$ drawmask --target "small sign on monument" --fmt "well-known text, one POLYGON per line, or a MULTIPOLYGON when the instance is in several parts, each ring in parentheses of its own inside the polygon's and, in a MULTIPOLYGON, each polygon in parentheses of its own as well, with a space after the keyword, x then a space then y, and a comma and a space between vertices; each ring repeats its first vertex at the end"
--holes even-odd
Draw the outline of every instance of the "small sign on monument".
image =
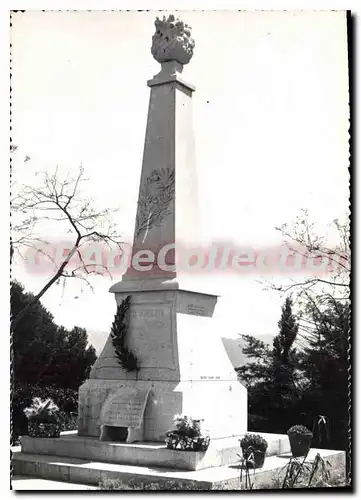
POLYGON ((127 388, 123 387, 116 391, 111 393, 106 400, 102 408, 100 416, 101 430, 100 441, 123 441, 130 443, 143 440, 143 423, 144 413, 150 390, 143 390, 127 388))

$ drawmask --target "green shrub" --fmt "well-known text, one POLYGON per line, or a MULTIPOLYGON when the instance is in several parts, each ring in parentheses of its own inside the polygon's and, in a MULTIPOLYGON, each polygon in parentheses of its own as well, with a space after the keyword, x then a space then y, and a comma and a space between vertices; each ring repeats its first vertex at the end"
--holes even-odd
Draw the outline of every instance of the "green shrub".
POLYGON ((287 434, 299 434, 307 436, 312 436, 312 432, 306 427, 302 425, 295 425, 288 429, 287 434))

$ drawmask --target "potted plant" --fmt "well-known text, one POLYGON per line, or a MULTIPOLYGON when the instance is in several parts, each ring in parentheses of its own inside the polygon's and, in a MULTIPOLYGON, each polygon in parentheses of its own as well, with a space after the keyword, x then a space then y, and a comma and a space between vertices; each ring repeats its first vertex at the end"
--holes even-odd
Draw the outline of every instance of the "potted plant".
POLYGON ((209 434, 201 429, 201 420, 193 419, 187 416, 176 416, 173 421, 175 428, 166 432, 165 442, 168 449, 172 449, 186 451, 207 451, 210 442, 210 438, 209 434))
POLYGON ((24 413, 28 420, 28 434, 32 437, 59 437, 62 429, 62 421, 60 411, 51 399, 41 400, 41 398, 35 397, 32 401, 32 405, 24 409, 24 413))
POLYGON ((291 450, 293 457, 307 456, 310 448, 313 435, 309 429, 302 425, 293 425, 287 432, 289 439, 291 450))
POLYGON ((245 461, 247 467, 260 468, 263 466, 265 458, 266 451, 268 447, 267 441, 261 436, 257 434, 253 434, 247 433, 240 441, 241 449, 242 447, 243 458, 245 461))

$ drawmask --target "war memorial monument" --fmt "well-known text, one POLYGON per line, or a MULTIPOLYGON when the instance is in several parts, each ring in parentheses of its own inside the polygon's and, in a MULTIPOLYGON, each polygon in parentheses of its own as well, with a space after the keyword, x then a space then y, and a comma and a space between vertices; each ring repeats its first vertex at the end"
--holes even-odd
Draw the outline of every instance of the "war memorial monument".
MULTIPOLYGON (((121 479, 124 483, 137 481, 141 484, 155 483, 161 485, 171 481, 182 489, 196 489, 239 488, 239 470, 233 465, 239 463, 240 439, 247 431, 247 391, 241 384, 223 346, 220 329, 213 318, 218 296, 201 290, 197 283, 197 276, 183 276, 178 267, 178 244, 186 247, 196 243, 199 232, 197 186, 192 117, 192 98, 196 89, 184 76, 186 65, 191 63, 195 43, 189 25, 171 15, 156 20, 151 52, 160 65, 160 71, 147 82, 150 94, 132 254, 138 265, 131 265, 120 281, 109 288, 118 306, 129 300, 127 341, 129 350, 136 355, 137 367, 126 369, 120 365, 110 335, 86 382, 79 389, 78 431, 62 433, 59 439, 22 437, 22 451, 14 456, 13 465, 16 473, 73 482, 97 485, 104 478, 121 479), (189 452, 167 449, 164 439, 177 414, 188 415, 200 421, 211 437, 210 447, 204 452, 189 452), (150 257, 151 253, 159 257, 155 263, 150 257)), ((290 451, 287 435, 267 434, 268 448, 265 467, 257 472, 258 486, 269 483, 273 472, 287 463, 281 457, 290 451)), ((344 452, 330 452, 329 460, 344 462, 344 452)))

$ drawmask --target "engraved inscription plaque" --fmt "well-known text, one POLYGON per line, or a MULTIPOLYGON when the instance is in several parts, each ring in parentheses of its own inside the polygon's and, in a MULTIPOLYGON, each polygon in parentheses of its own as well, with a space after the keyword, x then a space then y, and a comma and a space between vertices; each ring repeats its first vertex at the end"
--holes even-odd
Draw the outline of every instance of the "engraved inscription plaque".
POLYGON ((132 442, 138 440, 142 440, 143 428, 143 418, 146 405, 149 394, 149 390, 140 390, 128 388, 122 388, 108 397, 104 404, 100 414, 101 432, 100 440, 104 441, 111 440, 115 435, 113 427, 128 429, 126 442, 132 442))
POLYGON ((177 312, 190 315, 205 317, 212 317, 217 300, 217 296, 207 295, 203 295, 184 291, 178 296, 177 312))
POLYGON ((130 312, 130 327, 134 341, 134 350, 141 358, 141 367, 144 369, 150 368, 165 369, 175 370, 175 362, 173 350, 171 314, 171 306, 167 304, 161 305, 139 304, 135 304, 130 312))
POLYGON ((187 309, 187 313, 199 316, 205 316, 207 315, 207 311, 205 309, 203 305, 189 304, 188 303, 187 309))

